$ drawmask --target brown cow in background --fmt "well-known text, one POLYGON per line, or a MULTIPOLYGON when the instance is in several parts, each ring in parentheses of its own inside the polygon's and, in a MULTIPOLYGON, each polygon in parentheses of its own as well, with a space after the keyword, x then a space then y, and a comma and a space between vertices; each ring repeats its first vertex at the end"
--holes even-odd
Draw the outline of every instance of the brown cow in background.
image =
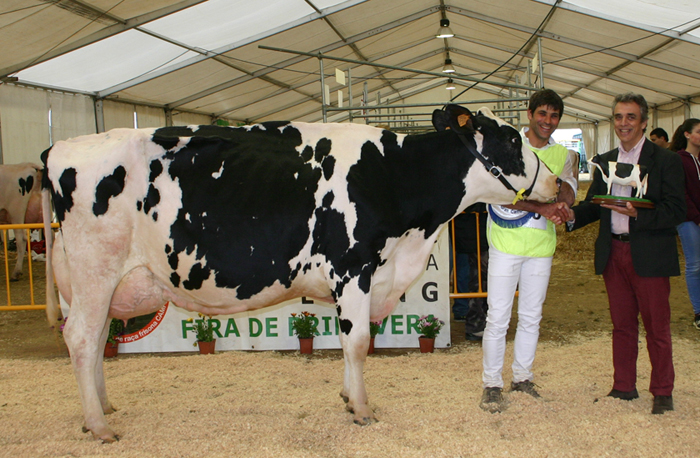
MULTIPOLYGON (((23 163, 8 165, 0 165, 0 224, 42 223, 41 194, 42 167, 32 163, 23 163)), ((10 277, 11 281, 17 281, 22 273, 22 267, 27 245, 25 237, 26 233, 24 230, 14 230, 15 234, 17 250, 17 259, 14 271, 10 277)))

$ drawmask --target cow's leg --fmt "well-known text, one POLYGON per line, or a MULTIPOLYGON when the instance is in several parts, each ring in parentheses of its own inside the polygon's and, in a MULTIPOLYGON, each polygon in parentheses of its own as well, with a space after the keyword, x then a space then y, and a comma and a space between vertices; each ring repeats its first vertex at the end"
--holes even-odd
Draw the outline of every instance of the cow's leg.
MULTIPOLYGON (((95 381, 99 398, 102 408, 104 414, 111 414, 118 410, 109 401, 107 395, 104 374, 104 366, 103 362, 104 358, 104 351, 98 351, 97 360, 95 367, 95 381)), ((108 318, 104 328, 100 337, 101 344, 99 348, 104 349, 108 337, 111 320, 112 319, 108 318)))
POLYGON ((26 230, 22 229, 15 229, 14 232, 17 251, 17 258, 15 267, 13 272, 10 278, 10 281, 18 281, 22 274, 23 262, 25 255, 27 251, 26 244, 26 230))
POLYGON ((369 325, 370 295, 361 291, 358 286, 349 284, 344 287, 343 295, 337 300, 340 326, 340 339, 343 350, 345 366, 344 373, 344 385, 340 395, 346 402, 346 409, 354 413, 354 423, 361 425, 366 425, 376 420, 372 411, 368 405, 368 400, 363 377, 363 369, 369 345, 369 325))
POLYGON ((91 431, 94 437, 105 442, 112 442, 119 439, 107 425, 104 415, 105 410, 112 410, 107 399, 102 368, 102 362, 108 327, 108 307, 94 307, 89 305, 109 303, 109 296, 99 301, 97 295, 89 295, 84 304, 81 295, 74 291, 70 317, 64 329, 64 337, 70 352, 72 364, 78 385, 85 421, 84 431, 91 431))

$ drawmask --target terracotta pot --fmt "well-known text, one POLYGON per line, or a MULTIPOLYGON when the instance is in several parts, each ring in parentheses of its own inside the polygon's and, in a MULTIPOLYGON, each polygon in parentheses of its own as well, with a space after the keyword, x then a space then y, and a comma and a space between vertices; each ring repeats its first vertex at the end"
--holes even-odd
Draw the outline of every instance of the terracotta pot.
POLYGON ((371 337, 370 340, 367 354, 373 354, 375 353, 375 349, 374 345, 375 339, 374 337, 371 337))
POLYGON ((299 338, 300 348, 300 353, 303 354, 312 354, 313 352, 313 337, 309 338, 299 338))
POLYGON ((434 347, 435 339, 433 338, 428 338, 424 336, 420 336, 419 340, 420 352, 423 353, 430 353, 434 352, 434 347))
POLYGON ((104 352, 104 356, 105 358, 116 357, 118 353, 118 343, 113 343, 107 342, 105 348, 104 352))
POLYGON ((213 340, 208 342, 202 341, 197 341, 198 346, 200 355, 201 354, 214 354, 215 352, 216 339, 213 340))

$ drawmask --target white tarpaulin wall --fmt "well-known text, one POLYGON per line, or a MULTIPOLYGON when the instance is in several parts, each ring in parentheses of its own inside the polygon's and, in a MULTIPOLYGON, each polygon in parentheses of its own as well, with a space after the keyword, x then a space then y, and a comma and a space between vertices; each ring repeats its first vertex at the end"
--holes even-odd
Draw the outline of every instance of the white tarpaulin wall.
MULTIPOLYGON (((319 335, 314 338, 314 349, 340 349, 339 328, 335 307, 297 299, 256 311, 225 315, 215 317, 217 329, 217 350, 294 350, 299 348, 299 342, 290 329, 290 314, 306 311, 316 314, 319 321, 318 327, 319 335)), ((417 348, 419 335, 416 324, 421 316, 430 314, 444 321, 445 325, 435 340, 436 347, 443 348, 451 346, 450 327, 448 236, 448 231, 444 230, 436 243, 424 273, 405 294, 405 300, 384 320, 380 332, 375 339, 375 348, 417 348)), ((138 353, 196 351, 195 333, 189 319, 200 319, 197 314, 168 304, 146 325, 140 330, 123 336, 118 351, 124 353, 138 353)), ((70 310, 62 300, 62 310, 64 317, 70 317, 70 310)))

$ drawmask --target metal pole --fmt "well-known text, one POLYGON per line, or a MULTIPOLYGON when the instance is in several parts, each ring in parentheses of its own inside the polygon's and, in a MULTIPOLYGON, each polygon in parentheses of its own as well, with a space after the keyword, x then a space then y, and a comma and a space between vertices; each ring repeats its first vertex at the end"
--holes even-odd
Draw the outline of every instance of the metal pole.
POLYGON ((541 37, 538 37, 537 42, 538 46, 539 64, 539 73, 540 89, 544 88, 543 62, 542 48, 541 41, 541 37))
MULTIPOLYGON (((368 83, 369 82, 365 81, 363 87, 363 104, 364 106, 368 105, 368 83)), ((361 112, 362 114, 366 114, 366 110, 363 108, 361 108, 361 112)), ((367 119, 366 122, 367 124, 367 119)))
MULTIPOLYGON (((349 105, 352 106, 353 104, 352 80, 351 72, 351 68, 348 68, 348 89, 349 105)), ((353 115, 352 111, 349 111, 349 122, 352 123, 353 121, 353 115)))
POLYGON ((105 132, 104 112, 103 107, 103 99, 95 99, 94 105, 95 107, 96 125, 97 133, 105 132))
POLYGON ((319 56, 320 72, 321 94, 322 104, 322 108, 323 122, 327 124, 327 109, 326 104, 327 102, 325 98, 325 87, 324 70, 323 59, 319 56))
POLYGON ((413 108, 420 107, 443 106, 447 104, 452 103, 467 105, 498 103, 513 101, 522 101, 527 102, 529 98, 500 98, 494 99, 468 101, 456 101, 450 102, 428 103, 402 104, 392 104, 368 106, 342 107, 327 107, 327 111, 343 111, 354 110, 371 109, 373 110, 381 108, 413 108))

